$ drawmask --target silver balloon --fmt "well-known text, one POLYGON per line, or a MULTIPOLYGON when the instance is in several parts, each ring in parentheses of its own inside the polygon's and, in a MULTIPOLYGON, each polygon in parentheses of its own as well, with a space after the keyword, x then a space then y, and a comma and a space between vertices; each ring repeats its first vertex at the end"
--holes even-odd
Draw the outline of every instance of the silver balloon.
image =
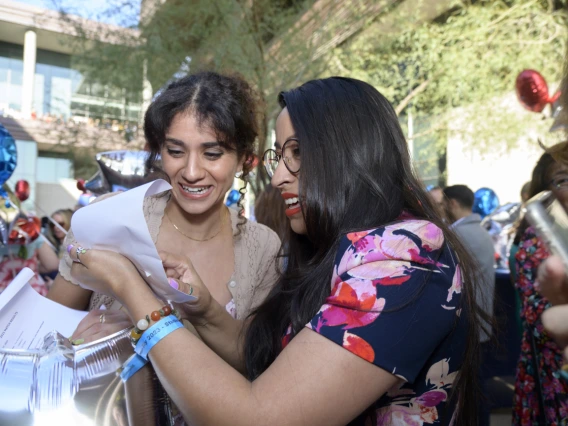
POLYGON ((94 194, 101 195, 105 193, 131 189, 146 182, 145 173, 145 162, 149 152, 141 151, 134 151, 123 150, 98 153, 96 159, 100 170, 89 180, 85 184, 85 188, 94 194))
POLYGON ((174 425, 174 417, 170 400, 157 379, 151 367, 147 365, 124 384, 116 372, 133 352, 129 339, 130 328, 93 343, 73 347, 68 339, 55 332, 46 335, 42 349, 34 351, 0 349, 0 425, 63 425, 103 426, 174 425))

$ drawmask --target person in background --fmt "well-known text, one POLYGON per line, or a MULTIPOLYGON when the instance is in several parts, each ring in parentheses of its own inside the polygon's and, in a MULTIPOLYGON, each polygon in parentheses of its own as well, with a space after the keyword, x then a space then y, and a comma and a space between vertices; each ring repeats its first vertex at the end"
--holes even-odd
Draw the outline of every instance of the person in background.
MULTIPOLYGON (((482 284, 476 286, 479 306, 491 317, 493 316, 494 289, 495 285, 494 254, 494 246, 490 235, 481 225, 481 217, 472 211, 474 200, 474 192, 465 185, 454 185, 444 189, 444 206, 447 218, 451 223, 450 227, 458 236, 469 252, 478 262, 480 274, 479 279, 482 284)), ((486 343, 491 336, 482 334, 481 341, 486 343)))
POLYGON ((441 218, 446 221, 447 219, 445 215, 444 200, 444 194, 443 189, 439 186, 434 186, 428 189, 428 193, 436 208, 441 218))
POLYGON ((21 270, 26 267, 30 269, 35 273, 28 283, 41 295, 46 296, 51 282, 42 278, 41 273, 49 271, 57 270, 59 260, 45 238, 41 233, 39 219, 30 217, 19 219, 9 237, 14 237, 14 241, 8 241, 8 244, 0 246, 0 293, 7 287, 21 270))
MULTIPOLYGON (((474 195, 473 191, 465 185, 454 185, 443 189, 446 216, 451 224, 450 228, 456 233, 472 257, 476 259, 479 266, 477 280, 475 284, 477 302, 489 317, 493 317, 494 294, 495 288, 494 245, 491 236, 481 225, 481 218, 479 214, 473 213, 474 195)), ((481 387, 484 391, 483 381, 484 377, 483 370, 483 359, 489 351, 489 342, 491 336, 483 331, 480 336, 480 349, 482 356, 482 364, 479 371, 481 387)), ((489 426, 489 405, 485 402, 480 405, 480 426, 489 426)), ((486 330, 491 331, 491 324, 486 324, 486 330)))
MULTIPOLYGON (((521 318, 523 331, 520 356, 517 368, 513 420, 513 425, 539 424, 563 424, 560 420, 568 418, 568 383, 560 380, 557 372, 563 364, 562 351, 544 329, 542 318, 544 312, 550 307, 550 303, 539 291, 536 283, 537 271, 542 262, 549 257, 549 252, 544 243, 537 235, 534 228, 524 219, 517 232, 519 240, 519 249, 516 255, 516 268, 517 278, 515 284, 521 299, 521 318)), ((533 171, 529 197, 549 189, 566 210, 568 208, 568 166, 555 160, 555 154, 567 150, 567 143, 561 143, 550 148, 542 155, 533 171)))
POLYGON ((273 187, 269 183, 256 199, 254 211, 257 222, 267 226, 275 232, 281 240, 283 240, 289 228, 287 218, 285 214, 285 203, 280 193, 273 187))
POLYGON ((67 232, 70 228, 71 224, 71 219, 73 212, 71 209, 60 209, 51 214, 51 219, 48 224, 48 228, 46 236, 53 246, 58 257, 58 258, 62 258, 65 251, 63 243, 67 232))

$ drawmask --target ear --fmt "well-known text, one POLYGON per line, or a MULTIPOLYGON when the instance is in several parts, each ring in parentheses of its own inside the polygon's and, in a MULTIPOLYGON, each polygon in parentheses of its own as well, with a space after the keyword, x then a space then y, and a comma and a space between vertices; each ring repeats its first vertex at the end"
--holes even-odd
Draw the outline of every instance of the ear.
POLYGON ((453 199, 448 199, 449 205, 451 209, 455 209, 460 207, 460 206, 457 200, 453 199))

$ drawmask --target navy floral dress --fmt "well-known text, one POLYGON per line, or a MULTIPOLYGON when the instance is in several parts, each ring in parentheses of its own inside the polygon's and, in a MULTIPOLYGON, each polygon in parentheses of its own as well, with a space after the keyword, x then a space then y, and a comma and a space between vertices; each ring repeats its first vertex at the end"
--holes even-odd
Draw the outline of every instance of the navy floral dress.
MULTIPOLYGON (((451 425, 455 423, 455 398, 448 402, 451 388, 461 366, 465 348, 467 320, 460 308, 462 282, 455 255, 445 243, 442 231, 429 221, 405 220, 372 230, 348 234, 342 240, 336 257, 331 294, 307 327, 322 335, 363 359, 403 379, 404 383, 389 390, 374 406, 378 425, 400 426, 451 425)), ((366 416, 362 415, 351 424, 364 425, 366 416)), ((282 342, 286 345, 291 336, 287 334, 282 342)))

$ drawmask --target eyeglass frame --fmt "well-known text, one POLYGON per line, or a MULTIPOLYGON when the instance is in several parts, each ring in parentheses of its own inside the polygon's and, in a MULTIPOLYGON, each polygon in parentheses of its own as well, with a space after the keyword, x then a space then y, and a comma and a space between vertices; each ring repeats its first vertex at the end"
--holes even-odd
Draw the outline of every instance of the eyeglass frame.
MULTIPOLYGON (((263 155, 263 164, 268 175, 271 179, 274 175, 275 171, 271 173, 268 168, 266 159, 266 155, 270 152, 274 152, 278 165, 283 158, 284 158, 282 154, 279 156, 275 149, 270 148, 265 151, 263 155)), ((287 144, 292 141, 296 141, 299 145, 299 141, 297 137, 292 137, 288 139, 283 145, 281 151, 283 153, 287 144)), ((301 167, 296 171, 291 171, 286 161, 283 161, 284 165, 289 172, 294 175, 298 174, 301 168, 301 167)))

